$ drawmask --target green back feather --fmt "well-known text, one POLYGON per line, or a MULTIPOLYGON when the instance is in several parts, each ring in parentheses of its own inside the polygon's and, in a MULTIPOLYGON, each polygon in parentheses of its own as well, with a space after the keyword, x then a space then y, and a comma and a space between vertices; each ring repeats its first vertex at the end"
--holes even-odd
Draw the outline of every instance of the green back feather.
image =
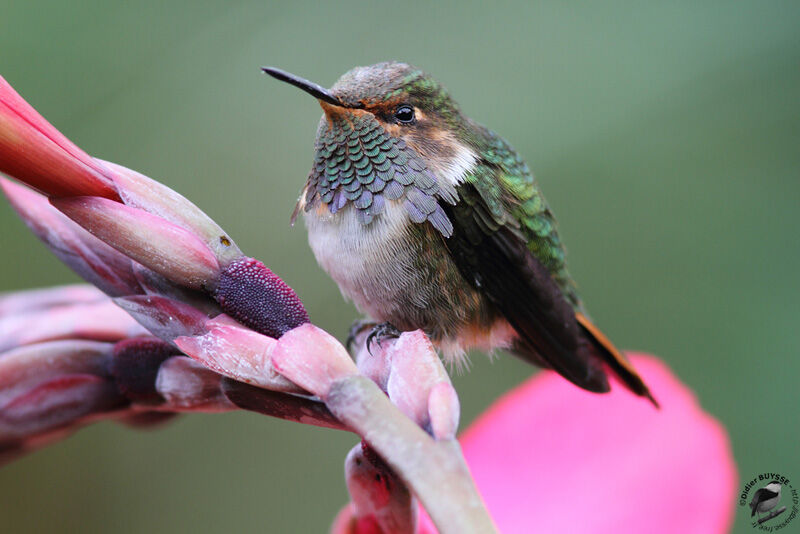
POLYGON ((577 309, 581 309, 580 299, 577 295, 575 283, 567 271, 564 246, 559 236, 555 217, 549 208, 540 188, 526 164, 509 144, 495 133, 477 124, 471 124, 469 130, 471 144, 483 160, 464 181, 475 188, 495 224, 512 227, 534 255, 547 269, 571 304, 577 309))

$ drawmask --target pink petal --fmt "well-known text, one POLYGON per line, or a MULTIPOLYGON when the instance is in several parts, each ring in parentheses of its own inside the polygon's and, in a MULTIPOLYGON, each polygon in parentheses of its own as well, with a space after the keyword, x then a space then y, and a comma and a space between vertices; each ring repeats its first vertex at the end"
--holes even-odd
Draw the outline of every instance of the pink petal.
POLYGON ((165 361, 159 368, 155 385, 156 390, 167 402, 171 409, 178 410, 217 412, 233 410, 235 406, 223 395, 221 387, 222 376, 210 370, 203 365, 187 357, 181 356, 175 356, 165 361))
POLYGON ((272 363, 277 371, 296 384, 325 400, 333 383, 337 380, 358 373, 356 366, 343 346, 332 336, 309 322, 289 331, 280 338, 272 353, 272 363))
POLYGON ((625 390, 619 383, 609 395, 596 395, 579 390, 553 373, 541 373, 501 398, 464 433, 461 442, 473 476, 501 533, 564 532, 616 533, 645 531, 649 533, 707 533, 728 531, 733 519, 737 475, 728 437, 723 427, 700 408, 693 393, 677 380, 663 363, 648 356, 637 356, 632 359, 663 407, 660 411, 625 390))
POLYGON ((4 79, 0 76, 0 171, 13 177, 50 196, 65 196, 86 195, 99 196, 111 199, 119 199, 107 169, 95 161, 52 126, 11 87, 4 79))
POLYGON ((185 353, 216 372, 242 382, 272 390, 296 393, 304 393, 301 389, 276 372, 272 364, 272 354, 277 343, 274 339, 245 328, 227 325, 211 326, 211 330, 203 335, 179 337, 174 340, 175 344, 185 353))
POLYGON ((389 348, 386 357, 390 362, 390 371, 386 390, 393 403, 405 414, 423 428, 432 430, 436 428, 437 438, 452 438, 455 434, 460 410, 458 401, 442 363, 428 338, 421 330, 403 333, 389 348))

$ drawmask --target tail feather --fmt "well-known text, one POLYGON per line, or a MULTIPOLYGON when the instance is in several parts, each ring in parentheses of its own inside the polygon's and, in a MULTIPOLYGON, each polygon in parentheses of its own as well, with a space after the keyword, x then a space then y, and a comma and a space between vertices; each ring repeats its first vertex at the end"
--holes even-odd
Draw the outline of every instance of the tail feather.
POLYGON ((576 312, 576 320, 591 342, 600 357, 623 382, 633 392, 650 400, 656 408, 660 407, 641 377, 626 358, 596 326, 583 314, 576 312))

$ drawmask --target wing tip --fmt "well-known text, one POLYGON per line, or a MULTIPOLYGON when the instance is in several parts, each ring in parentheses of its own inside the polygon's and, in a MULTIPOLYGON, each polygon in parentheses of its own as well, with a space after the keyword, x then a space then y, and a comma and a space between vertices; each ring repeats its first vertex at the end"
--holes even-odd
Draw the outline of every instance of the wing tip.
POLYGON ((657 410, 661 410, 661 406, 659 402, 655 398, 645 384, 645 390, 643 394, 640 394, 643 396, 648 399, 651 403, 657 410))
POLYGON ((511 351, 515 356, 533 365, 553 370, 573 384, 587 391, 600 394, 609 392, 611 388, 606 375, 601 365, 592 358, 585 360, 587 364, 581 373, 577 373, 575 369, 564 366, 562 361, 544 356, 533 345, 528 339, 522 335, 514 344, 511 351))
POLYGON ((660 405, 636 370, 627 359, 599 329, 582 313, 576 311, 575 316, 578 323, 587 334, 594 346, 600 349, 601 357, 632 392, 649 400, 656 409, 661 409, 660 405))

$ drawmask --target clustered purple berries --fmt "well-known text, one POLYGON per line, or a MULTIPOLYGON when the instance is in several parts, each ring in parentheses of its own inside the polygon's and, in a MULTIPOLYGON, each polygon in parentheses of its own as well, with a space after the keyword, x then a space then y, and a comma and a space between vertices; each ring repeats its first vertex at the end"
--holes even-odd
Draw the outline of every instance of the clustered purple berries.
POLYGON ((251 258, 246 258, 230 263, 221 273, 214 296, 224 312, 255 331, 274 338, 278 338, 287 331, 310 321, 308 314, 294 290, 290 287, 261 262, 251 258))

